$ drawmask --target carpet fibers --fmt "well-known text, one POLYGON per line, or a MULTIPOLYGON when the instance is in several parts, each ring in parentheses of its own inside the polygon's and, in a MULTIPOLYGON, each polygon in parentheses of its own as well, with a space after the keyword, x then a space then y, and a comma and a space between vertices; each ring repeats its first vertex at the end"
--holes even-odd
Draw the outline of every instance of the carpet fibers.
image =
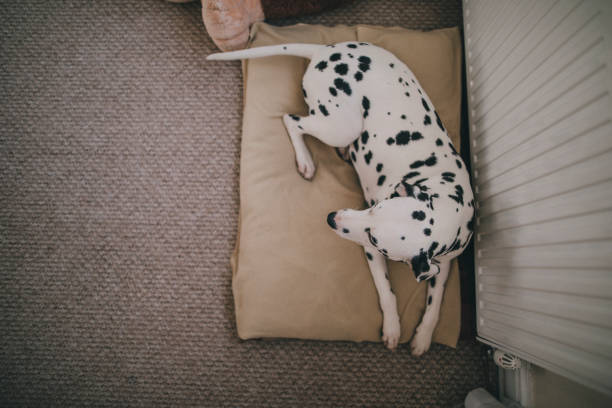
MULTIPOLYGON (((380 345, 289 340, 241 341, 236 337, 229 261, 237 231, 239 155, 242 98, 240 64, 209 64, 203 58, 215 49, 201 22, 199 3, 180 5, 151 0, 43 1, 24 0, 0 3, 0 406, 233 406, 364 406, 445 407, 460 404, 469 390, 491 382, 484 346, 472 341, 461 341, 456 350, 436 345, 423 358, 411 358, 408 345, 391 354, 380 345)), ((425 1, 360 0, 322 15, 272 22, 279 25, 296 23, 401 25, 408 28, 429 29, 461 24, 460 1, 425 1)))

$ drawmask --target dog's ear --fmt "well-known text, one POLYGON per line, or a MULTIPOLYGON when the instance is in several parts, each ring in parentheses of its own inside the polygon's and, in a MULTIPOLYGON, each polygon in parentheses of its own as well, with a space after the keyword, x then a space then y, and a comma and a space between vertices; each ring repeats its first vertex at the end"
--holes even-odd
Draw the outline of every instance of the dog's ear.
POLYGON ((415 197, 415 186, 407 183, 405 181, 401 181, 401 182, 397 184, 394 191, 390 196, 389 198, 402 197, 415 197))
POLYGON ((428 253, 421 249, 419 255, 413 257, 409 260, 403 261, 410 265, 413 271, 415 278, 419 281, 427 279, 438 274, 440 270, 438 263, 429 258, 428 253))

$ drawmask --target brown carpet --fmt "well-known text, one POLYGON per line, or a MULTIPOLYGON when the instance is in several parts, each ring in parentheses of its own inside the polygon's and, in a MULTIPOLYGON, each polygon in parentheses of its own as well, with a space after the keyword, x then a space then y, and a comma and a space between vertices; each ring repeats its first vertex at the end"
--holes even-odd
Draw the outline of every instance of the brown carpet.
MULTIPOLYGON (((436 345, 422 359, 411 358, 407 346, 392 354, 379 345, 288 340, 242 342, 236 337, 229 260, 237 230, 239 154, 242 98, 240 64, 208 64, 203 58, 214 49, 201 22, 199 4, 179 5, 150 0, 45 1, 21 0, 0 3, 0 406, 290 406, 454 406, 461 402, 469 390, 490 382, 483 346, 473 341, 462 341, 456 350, 436 345)), ((428 29, 461 23, 460 1, 359 1, 325 14, 275 23, 376 24, 428 29)))

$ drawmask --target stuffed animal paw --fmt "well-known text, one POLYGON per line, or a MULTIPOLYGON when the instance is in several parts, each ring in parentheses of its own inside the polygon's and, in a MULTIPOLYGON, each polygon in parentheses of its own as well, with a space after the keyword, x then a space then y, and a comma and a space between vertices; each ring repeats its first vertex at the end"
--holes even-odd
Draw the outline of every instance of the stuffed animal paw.
POLYGON ((223 51, 227 51, 245 48, 248 41, 250 26, 254 23, 265 19, 263 10, 261 0, 202 0, 202 14, 204 23, 209 34, 216 45, 223 51))
MULTIPOLYGON (((335 7, 353 0, 202 0, 202 17, 207 30, 214 43, 223 51, 228 51, 245 48, 249 38, 250 27, 253 23, 267 19, 275 19, 316 13, 328 8, 335 7)), ((194 0, 168 0, 177 3, 189 2, 194 0)))

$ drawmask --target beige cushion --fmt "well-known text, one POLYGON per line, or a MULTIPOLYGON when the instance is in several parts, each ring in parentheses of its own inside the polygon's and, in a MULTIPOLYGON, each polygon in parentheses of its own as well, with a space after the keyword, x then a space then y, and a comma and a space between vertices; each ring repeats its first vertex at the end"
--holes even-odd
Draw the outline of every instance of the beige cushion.
MULTIPOLYGON (((276 337, 331 340, 380 341, 382 318, 377 295, 362 248, 337 236, 325 223, 328 212, 344 208, 365 208, 357 177, 352 167, 340 159, 334 149, 308 136, 306 141, 313 155, 317 169, 313 182, 304 181, 296 171, 293 149, 281 119, 283 113, 307 114, 301 90, 301 80, 308 61, 297 57, 271 57, 243 62, 245 94, 240 177, 240 220, 236 251, 232 258, 233 286, 238 333, 241 339, 276 337)), ((254 26, 251 33, 253 47, 281 43, 299 42, 327 44, 351 40, 366 41, 381 46, 394 53, 411 68, 434 103, 455 145, 459 146, 461 86, 461 49, 459 31, 455 28, 426 32, 368 26, 332 27, 300 25, 288 27, 274 27, 262 23, 254 26)), ((425 309, 426 283, 417 284, 408 265, 389 261, 391 282, 397 296, 402 329, 401 342, 409 341, 425 309)), ((458 274, 456 261, 452 268, 441 310, 440 320, 433 341, 455 347, 460 327, 460 306, 458 274)))

